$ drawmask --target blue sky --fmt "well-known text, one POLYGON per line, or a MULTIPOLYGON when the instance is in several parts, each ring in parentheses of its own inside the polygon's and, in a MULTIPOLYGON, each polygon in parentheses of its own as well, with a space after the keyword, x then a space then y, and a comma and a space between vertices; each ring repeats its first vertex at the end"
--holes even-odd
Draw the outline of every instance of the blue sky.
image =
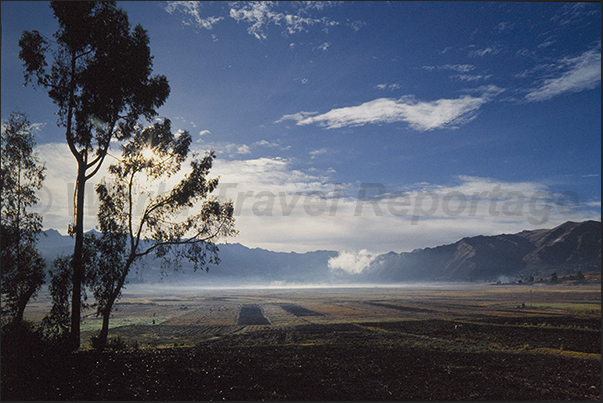
MULTIPOLYGON (((517 232, 524 229, 549 228, 568 220, 600 219, 601 181, 601 3, 427 2, 117 2, 127 12, 132 24, 140 23, 149 33, 155 73, 167 75, 172 92, 159 114, 172 120, 175 129, 191 131, 198 152, 213 148, 218 153, 214 172, 222 181, 220 197, 235 201, 239 236, 235 241, 250 246, 285 251, 328 249, 368 254, 407 250, 453 242, 464 236, 517 232)), ((27 113, 35 126, 40 156, 47 162, 48 176, 39 209, 45 214, 45 226, 66 233, 75 165, 56 122, 55 109, 43 90, 24 87, 17 42, 23 30, 37 30, 50 37, 57 27, 47 2, 2 2, 2 121, 15 109, 27 113)), ((94 227, 94 211, 91 207, 85 226, 94 227)))

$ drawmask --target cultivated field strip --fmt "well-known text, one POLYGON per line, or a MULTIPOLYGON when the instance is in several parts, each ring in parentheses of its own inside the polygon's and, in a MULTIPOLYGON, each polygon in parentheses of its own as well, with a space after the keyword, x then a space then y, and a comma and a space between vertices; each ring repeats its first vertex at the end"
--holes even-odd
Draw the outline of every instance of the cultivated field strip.
MULTIPOLYGON (((421 336, 426 336, 419 330, 411 330, 406 322, 439 320, 438 325, 424 325, 431 337, 437 335, 448 341, 460 339, 473 343, 492 343, 515 348, 552 348, 591 354, 597 353, 586 340, 600 336, 600 283, 578 287, 522 287, 472 286, 464 293, 455 288, 421 289, 392 288, 336 289, 284 289, 206 290, 181 296, 155 294, 125 295, 112 316, 110 337, 119 336, 131 343, 155 346, 193 345, 206 340, 236 334, 250 335, 255 332, 273 331, 288 334, 292 329, 318 326, 372 324, 371 328, 421 336), (579 328, 599 333, 569 332, 563 335, 564 341, 550 338, 549 333, 579 328), (556 328, 549 330, 522 330, 517 327, 556 328), (578 311, 576 307, 587 307, 578 311)), ((87 318, 82 328, 85 341, 98 332, 99 319, 87 318)))
POLYGON ((269 321, 264 315, 260 306, 253 304, 244 304, 240 309, 239 315, 237 323, 239 326, 260 325, 270 325, 269 321))
POLYGON ((282 303, 278 305, 286 311, 298 317, 317 316, 323 316, 323 314, 292 303, 282 303))
POLYGON ((188 310, 183 313, 181 311, 176 315, 169 319, 165 324, 172 325, 205 325, 209 324, 216 325, 232 325, 236 324, 238 313, 238 306, 234 305, 227 305, 223 306, 205 306, 195 309, 188 310))
POLYGON ((386 308, 393 309, 405 312, 432 312, 432 310, 423 308, 420 308, 412 306, 401 305, 381 302, 371 301, 366 301, 363 303, 369 304, 375 306, 385 307, 386 308))
POLYGON ((301 325, 309 322, 303 318, 300 318, 282 309, 278 304, 263 304, 262 306, 263 312, 265 316, 270 322, 272 327, 278 328, 290 326, 301 325))

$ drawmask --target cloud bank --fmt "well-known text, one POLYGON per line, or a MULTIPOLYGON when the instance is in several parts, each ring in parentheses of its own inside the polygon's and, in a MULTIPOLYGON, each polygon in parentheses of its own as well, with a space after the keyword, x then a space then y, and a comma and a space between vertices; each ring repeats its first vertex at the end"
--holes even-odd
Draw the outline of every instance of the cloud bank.
POLYGON ((368 268, 377 256, 364 249, 357 252, 343 251, 336 257, 330 258, 328 261, 328 267, 332 270, 341 270, 350 274, 357 274, 368 268))
MULTIPOLYGON (((331 268, 359 272, 370 263, 372 255, 391 251, 402 252, 454 242, 466 236, 519 232, 524 229, 551 228, 566 221, 600 220, 600 200, 578 200, 551 192, 547 185, 534 182, 507 182, 492 178, 461 176, 451 178, 452 184, 418 183, 396 188, 375 184, 335 183, 328 171, 295 169, 293 159, 261 157, 235 160, 217 158, 209 177, 220 177, 220 184, 215 194, 220 199, 233 201, 235 208, 236 227, 240 232, 238 238, 229 241, 239 242, 249 247, 258 247, 281 252, 324 250, 347 251, 331 262, 331 268)), ((44 215, 44 228, 54 228, 65 234, 73 213, 73 193, 76 165, 65 143, 50 143, 37 146, 37 150, 47 167, 47 177, 36 210, 44 215)), ((98 204, 93 187, 105 173, 110 160, 86 187, 85 230, 91 230, 96 224, 96 211, 98 204)), ((160 188, 149 187, 148 191, 155 192, 160 188)), ((204 152, 202 146, 192 151, 204 152)), ((171 182, 162 187, 169 190, 171 182)))

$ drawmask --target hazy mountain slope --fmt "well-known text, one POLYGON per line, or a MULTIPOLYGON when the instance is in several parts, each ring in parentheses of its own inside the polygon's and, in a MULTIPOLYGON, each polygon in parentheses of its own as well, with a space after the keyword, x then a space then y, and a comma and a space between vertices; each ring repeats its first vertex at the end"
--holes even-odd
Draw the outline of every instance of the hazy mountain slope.
MULTIPOLYGON (((195 282, 217 284, 259 283, 284 282, 297 282, 304 283, 337 281, 338 277, 328 269, 328 259, 338 256, 336 251, 317 251, 300 254, 295 252, 289 253, 275 252, 257 248, 251 249, 239 244, 219 244, 219 256, 221 261, 219 265, 209 265, 209 272, 193 272, 191 264, 186 261, 182 261, 182 270, 176 271, 169 270, 163 274, 161 270, 161 262, 152 256, 148 256, 141 260, 137 268, 130 273, 128 279, 129 283, 150 282, 195 282)), ((61 235, 58 231, 51 229, 43 232, 39 240, 38 249, 47 262, 49 268, 56 256, 72 254, 73 250, 73 238, 61 235)))
POLYGON ((535 240, 536 249, 523 258, 529 270, 534 271, 545 269, 557 269, 582 270, 601 267, 601 222, 587 221, 582 223, 567 222, 542 235, 535 240))
MULTIPOLYGON (((170 272, 164 277, 159 270, 160 262, 149 256, 136 272, 131 272, 129 282, 185 282, 228 285, 245 284, 295 283, 391 283, 413 281, 456 281, 495 280, 502 276, 511 277, 519 275, 550 275, 554 270, 561 274, 601 269, 601 222, 587 221, 582 223, 568 222, 552 229, 544 229, 492 236, 480 236, 464 238, 452 244, 400 253, 392 252, 377 256, 367 268, 358 274, 347 274, 341 270, 333 271, 328 266, 329 260, 339 254, 333 251, 319 251, 304 253, 291 253, 275 252, 257 248, 251 249, 239 244, 219 245, 221 264, 209 266, 209 272, 193 273, 188 262, 183 264, 184 271, 170 272)), ((48 230, 40 238, 39 249, 49 263, 59 254, 70 254, 74 243, 71 237, 60 235, 56 230, 48 230)))
POLYGON ((38 249, 43 258, 46 260, 48 265, 52 264, 52 262, 57 256, 73 254, 74 240, 69 236, 61 235, 57 230, 49 229, 41 233, 38 239, 38 249))
POLYGON ((501 276, 541 274, 548 275, 554 271, 561 273, 572 273, 578 270, 589 271, 601 269, 601 222, 587 221, 582 223, 567 222, 555 228, 547 230, 524 231, 517 234, 507 234, 492 236, 479 236, 463 239, 453 244, 417 250, 409 253, 391 253, 379 256, 362 276, 364 281, 454 281, 493 280, 501 276))

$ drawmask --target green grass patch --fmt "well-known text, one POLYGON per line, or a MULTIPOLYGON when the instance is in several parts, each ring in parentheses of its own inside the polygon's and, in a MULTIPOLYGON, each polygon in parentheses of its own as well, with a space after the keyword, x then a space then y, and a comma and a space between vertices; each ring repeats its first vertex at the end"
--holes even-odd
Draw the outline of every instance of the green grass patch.
POLYGON ((555 355, 584 359, 601 360, 601 354, 589 353, 580 352, 574 351, 569 351, 557 349, 547 348, 542 347, 528 350, 525 351, 532 353, 555 355))
POLYGON ((558 303, 540 303, 528 304, 528 308, 549 309, 586 314, 584 313, 597 314, 601 314, 601 306, 600 302, 587 303, 585 302, 560 302, 558 303))

